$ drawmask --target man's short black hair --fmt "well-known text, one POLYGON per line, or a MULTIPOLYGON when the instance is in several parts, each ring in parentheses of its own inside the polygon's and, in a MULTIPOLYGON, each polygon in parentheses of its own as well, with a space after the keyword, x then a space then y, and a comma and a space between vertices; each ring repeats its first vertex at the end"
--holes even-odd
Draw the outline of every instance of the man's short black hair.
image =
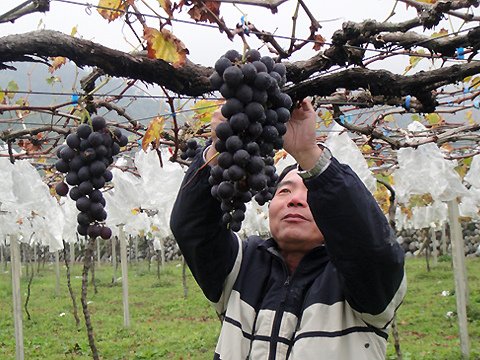
POLYGON ((279 176, 277 181, 275 185, 275 193, 277 189, 277 188, 280 183, 290 171, 298 169, 297 168, 297 164, 293 164, 284 168, 283 170, 279 176))

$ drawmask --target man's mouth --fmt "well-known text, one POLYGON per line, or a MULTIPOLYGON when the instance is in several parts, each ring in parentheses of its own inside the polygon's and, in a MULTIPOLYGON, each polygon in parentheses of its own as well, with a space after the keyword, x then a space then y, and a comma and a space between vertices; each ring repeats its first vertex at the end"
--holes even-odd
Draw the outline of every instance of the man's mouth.
POLYGON ((303 216, 299 214, 288 214, 286 215, 282 218, 282 220, 289 219, 294 219, 305 220, 309 220, 303 216))

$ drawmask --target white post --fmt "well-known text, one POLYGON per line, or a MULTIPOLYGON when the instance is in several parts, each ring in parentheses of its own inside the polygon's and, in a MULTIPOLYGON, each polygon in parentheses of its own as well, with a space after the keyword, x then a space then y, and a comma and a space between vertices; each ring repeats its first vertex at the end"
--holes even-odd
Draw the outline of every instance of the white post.
POLYGON ((70 244, 70 264, 74 264, 75 262, 75 243, 73 242, 71 243, 70 244))
POLYGON ((464 244, 461 227, 459 220, 459 211, 458 202, 456 199, 448 202, 448 212, 450 228, 450 235, 452 250, 453 267, 454 271, 455 289, 457 308, 457 313, 459 324, 460 342, 462 357, 466 359, 469 359, 470 348, 467 321, 467 314, 466 310, 467 304, 467 278, 465 260, 464 244))
POLYGON ((20 267, 21 269, 20 249, 18 240, 16 236, 10 236, 11 271, 12 279, 12 287, 14 322, 16 349, 16 360, 23 360, 24 358, 23 326, 20 281, 20 267))
POLYGON ((437 227, 433 226, 431 227, 430 228, 430 233, 432 248, 432 254, 433 264, 435 267, 438 263, 438 252, 437 245, 436 232, 436 228, 437 227))
POLYGON ((446 222, 443 222, 441 229, 441 239, 442 253, 443 255, 447 255, 448 253, 447 249, 447 245, 446 226, 446 222))
POLYGON ((116 255, 116 237, 114 236, 112 237, 111 238, 111 247, 112 251, 111 252, 112 262, 113 272, 112 283, 116 283, 117 280, 115 279, 117 278, 116 273, 117 262, 116 255))
POLYGON ((55 295, 58 296, 59 296, 60 292, 60 273, 59 256, 59 252, 57 251, 54 252, 55 262, 55 268, 56 280, 55 295))
POLYGON ((122 274, 122 281, 123 299, 124 321, 124 327, 129 327, 130 325, 129 304, 128 297, 128 272, 127 253, 127 249, 125 235, 123 225, 120 225, 119 229, 120 247, 121 266, 122 274))

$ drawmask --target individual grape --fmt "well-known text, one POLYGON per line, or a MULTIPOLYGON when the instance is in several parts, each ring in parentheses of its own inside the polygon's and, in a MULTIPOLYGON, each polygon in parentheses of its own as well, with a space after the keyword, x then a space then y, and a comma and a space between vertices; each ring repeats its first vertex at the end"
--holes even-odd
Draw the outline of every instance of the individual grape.
POLYGON ((90 224, 91 220, 90 216, 85 212, 80 212, 77 216, 77 222, 81 225, 86 225, 88 226, 90 224))
POLYGON ((105 240, 107 240, 111 238, 112 234, 112 232, 110 228, 106 227, 102 227, 100 231, 100 237, 105 240))
POLYGON ((257 70, 255 66, 253 64, 249 63, 243 65, 241 69, 244 77, 244 82, 248 84, 252 84, 253 83, 255 79, 257 74, 257 70))
POLYGON ((81 190, 80 190, 78 186, 75 186, 71 188, 69 192, 70 198, 75 201, 79 199, 79 198, 83 196, 83 194, 81 190))
MULTIPOLYGON (((224 124, 229 125, 230 125, 229 128, 230 126, 231 131, 238 134, 242 132, 247 129, 249 125, 249 121, 248 116, 244 113, 237 113, 231 117, 229 123, 222 123, 218 125, 224 124)), ((227 140, 228 136, 224 138, 227 140)), ((231 136, 232 134, 228 135, 231 136)))
POLYGON ((231 127, 229 123, 227 122, 222 122, 216 127, 215 132, 218 138, 224 141, 234 134, 231 127))
POLYGON ((78 186, 78 188, 83 195, 90 195, 93 190, 93 185, 91 181, 89 180, 81 182, 78 186))
POLYGON ((62 150, 60 154, 62 159, 68 162, 75 157, 76 153, 75 150, 67 146, 63 149, 62 150))
POLYGON ((103 161, 95 160, 90 165, 88 169, 89 169, 89 175, 90 173, 93 177, 97 177, 102 176, 106 169, 105 163, 101 162, 103 161))
POLYGON ((97 116, 91 119, 93 131, 98 131, 104 129, 106 126, 106 121, 103 117, 99 116, 97 116))
POLYGON ((78 170, 77 175, 80 182, 84 181, 89 180, 91 176, 89 168, 90 167, 86 165, 84 166, 83 166, 78 170))
POLYGON ((273 71, 279 74, 283 77, 287 76, 286 75, 286 68, 284 64, 280 63, 275 63, 272 70, 273 71))
POLYGON ((120 147, 125 147, 128 143, 128 138, 126 136, 122 135, 119 140, 118 143, 120 147))
POLYGON ((228 181, 224 181, 218 185, 217 191, 218 197, 219 197, 224 200, 227 200, 232 198, 234 194, 234 187, 232 183, 228 181))
POLYGON ((95 177, 91 179, 91 182, 93 186, 95 189, 99 189, 103 187, 104 187, 105 183, 105 178, 104 180, 103 176, 98 176, 100 177, 95 177))
POLYGON ((226 118, 230 118, 231 116, 235 114, 243 111, 243 105, 241 101, 235 98, 229 98, 222 107, 221 110, 222 115, 226 118))
POLYGON ((83 196, 76 201, 76 206, 78 210, 82 212, 86 212, 90 210, 91 201, 87 196, 83 196))
POLYGON ((272 71, 275 64, 274 60, 271 57, 267 56, 262 56, 260 60, 266 67, 268 72, 270 72, 272 71))
POLYGON ((268 72, 267 69, 266 65, 262 62, 258 60, 259 61, 253 61, 252 64, 256 69, 257 71, 257 73, 268 72))
POLYGON ((56 193, 60 196, 66 196, 68 193, 69 189, 68 185, 64 182, 63 181, 56 184, 55 189, 56 193))
POLYGON ((210 84, 213 90, 219 90, 222 84, 223 84, 223 80, 222 76, 220 76, 218 72, 215 71, 209 78, 210 84))
POLYGON ((87 139, 88 137, 92 132, 92 128, 87 124, 81 124, 77 129, 77 135, 82 139, 87 139))
POLYGON ((239 52, 233 49, 227 51, 224 56, 232 62, 240 61, 242 57, 239 52))
POLYGON ((77 227, 77 231, 79 235, 87 236, 85 235, 87 235, 88 227, 90 225, 86 225, 78 224, 77 227))
POLYGON ((259 51, 255 49, 249 49, 246 53, 246 59, 248 62, 252 62, 257 61, 261 59, 261 55, 259 51))
POLYGON ((81 139, 80 138, 78 134, 75 133, 69 134, 66 139, 67 146, 73 149, 77 149, 79 148, 81 139))
POLYGON ((232 153, 233 153, 242 148, 243 144, 243 143, 239 136, 235 135, 233 135, 226 140, 226 146, 228 151, 232 153))
POLYGON ((234 88, 238 86, 242 83, 243 79, 243 73, 240 68, 235 66, 231 66, 224 71, 223 75, 223 79, 225 83, 229 86, 234 88))
POLYGON ((222 58, 218 59, 214 66, 215 69, 219 76, 223 76, 224 71, 228 68, 229 68, 233 65, 231 61, 225 57, 220 57, 222 58))
POLYGON ((249 85, 245 84, 241 84, 237 89, 234 96, 244 104, 247 104, 251 102, 253 97, 253 92, 252 88, 249 85))
POLYGON ((55 167, 59 172, 66 173, 70 170, 68 162, 62 159, 60 159, 55 163, 55 167))
POLYGON ((69 185, 74 186, 79 184, 80 182, 79 178, 77 173, 73 171, 71 171, 66 175, 65 180, 69 185))
POLYGON ((101 232, 101 228, 100 226, 95 224, 92 224, 88 226, 87 231, 87 235, 93 238, 100 236, 101 232))
POLYGON ((221 94, 225 99, 229 99, 234 97, 236 92, 235 88, 231 87, 225 83, 223 83, 220 87, 220 89, 219 90, 221 94))

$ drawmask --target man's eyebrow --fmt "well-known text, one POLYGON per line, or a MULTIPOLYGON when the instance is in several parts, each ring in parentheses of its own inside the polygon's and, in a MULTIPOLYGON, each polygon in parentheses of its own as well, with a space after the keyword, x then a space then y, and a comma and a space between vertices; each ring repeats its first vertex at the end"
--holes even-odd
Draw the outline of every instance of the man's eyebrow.
POLYGON ((294 183, 294 181, 290 180, 282 180, 277 186, 277 188, 280 188, 281 186, 288 185, 293 185, 294 183))

